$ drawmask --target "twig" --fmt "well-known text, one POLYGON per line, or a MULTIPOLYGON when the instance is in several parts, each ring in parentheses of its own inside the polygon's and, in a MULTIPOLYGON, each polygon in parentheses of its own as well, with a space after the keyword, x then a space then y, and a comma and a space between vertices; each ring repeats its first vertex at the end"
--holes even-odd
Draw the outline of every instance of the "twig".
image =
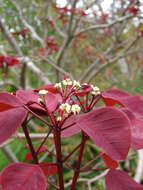
POLYGON ((134 178, 136 182, 140 183, 142 179, 143 173, 143 150, 139 150, 137 151, 138 153, 138 163, 136 171, 134 178))
MULTIPOLYGON (((38 134, 34 133, 29 133, 30 137, 30 138, 35 139, 42 139, 46 137, 47 135, 47 133, 36 133, 38 134)), ((18 133, 20 132, 16 133, 15 138, 16 136, 20 138, 25 138, 25 137, 24 133, 18 133)), ((50 133, 49 138, 53 138, 53 134, 51 134, 50 133)))
POLYGON ((15 7, 17 10, 18 11, 20 20, 27 29, 29 29, 29 30, 31 33, 32 38, 37 40, 38 41, 43 45, 43 41, 41 37, 40 39, 40 37, 36 32, 34 28, 29 24, 28 23, 25 19, 23 15, 22 14, 22 10, 21 12, 22 9, 18 6, 17 2, 15 2, 14 0, 10 2, 15 6, 15 7))
MULTIPOLYGON (((2 32, 8 41, 11 46, 19 57, 23 57, 22 51, 20 49, 16 41, 10 33, 3 22, 2 21, 0 17, 0 28, 2 32)), ((49 79, 46 77, 44 73, 42 73, 40 69, 27 57, 22 61, 26 60, 25 61, 29 69, 37 75, 39 79, 45 83, 49 83, 49 79)))
MULTIPOLYGON (((78 178, 77 182, 79 183, 80 182, 86 182, 88 185, 89 186, 93 183, 103 178, 103 176, 104 178, 107 173, 109 171, 107 170, 105 171, 101 174, 97 176, 95 176, 95 177, 90 179, 88 178, 78 178)), ((69 181, 69 182, 65 184, 65 186, 66 188, 70 186, 72 182, 72 180, 69 181)))
POLYGON ((126 20, 133 18, 133 16, 132 15, 128 15, 117 19, 116 20, 111 22, 112 23, 105 24, 93 25, 85 29, 78 31, 79 32, 75 34, 74 37, 76 37, 80 32, 80 34, 85 33, 92 30, 103 29, 110 27, 111 27, 116 24, 124 22, 126 20))
POLYGON ((95 178, 93 178, 89 180, 88 181, 88 189, 91 190, 93 190, 91 188, 91 184, 95 182, 104 177, 105 177, 106 173, 107 175, 108 170, 105 171, 99 175, 94 177, 95 178))
MULTIPOLYGON (((13 162, 16 163, 18 162, 18 159, 17 158, 8 146, 9 145, 3 145, 5 146, 1 147, 1 149, 8 159, 13 162)), ((9 142, 10 142, 10 141, 9 140, 9 142)))

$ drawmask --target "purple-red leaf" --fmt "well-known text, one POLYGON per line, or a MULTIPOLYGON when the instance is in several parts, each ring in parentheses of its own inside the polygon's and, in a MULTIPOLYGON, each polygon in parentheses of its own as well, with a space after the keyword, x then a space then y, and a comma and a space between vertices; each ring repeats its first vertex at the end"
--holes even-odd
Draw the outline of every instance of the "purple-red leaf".
POLYGON ((120 170, 111 169, 108 173, 106 177, 106 184, 107 190, 143 190, 143 186, 137 183, 129 176, 128 175, 128 174, 120 170))
POLYGON ((39 90, 46 90, 51 93, 55 95, 57 98, 59 103, 63 102, 62 101, 62 96, 61 95, 55 86, 55 84, 47 84, 49 85, 42 86, 40 89, 36 90, 35 91, 35 92, 39 92, 39 90))
POLYGON ((25 119, 27 114, 27 112, 24 108, 20 107, 15 107, 17 108, 12 108, 2 112, 0 112, 0 144, 2 143, 9 138, 12 134, 16 132, 16 131, 21 125, 25 119))
POLYGON ((39 166, 37 165, 28 164, 20 163, 15 163, 17 164, 12 164, 3 170, 2 174, 1 175, 1 185, 3 190, 41 190, 46 190, 46 180, 43 172, 39 166))
POLYGON ((64 128, 66 129, 62 131, 61 134, 62 137, 70 137, 80 132, 81 130, 79 126, 77 125, 76 124, 76 119, 79 117, 77 116, 72 116, 66 120, 62 127, 63 130, 64 128))
POLYGON ((38 104, 38 97, 39 97, 37 93, 31 90, 18 90, 16 93, 17 99, 18 97, 20 101, 24 104, 31 103, 31 104, 35 102, 36 103, 38 104))
POLYGON ((109 90, 105 92, 102 93, 102 97, 104 101, 107 106, 112 106, 116 104, 118 104, 122 105, 122 101, 121 100, 125 98, 128 98, 130 95, 125 92, 124 92, 120 90, 114 89, 110 89, 112 90, 109 90))
POLYGON ((16 107, 18 107, 22 106, 21 102, 13 95, 6 93, 0 93, 0 112, 3 111, 16 107))
POLYGON ((136 118, 134 114, 128 109, 124 108, 122 108, 122 111, 127 114, 128 117, 131 123, 131 147, 136 150, 143 148, 143 120, 136 118))
POLYGON ((57 96, 49 92, 50 93, 47 93, 45 97, 45 101, 47 109, 51 112, 55 111, 56 108, 58 104, 58 100, 57 96))
POLYGON ((104 107, 106 108, 100 108, 86 114, 84 114, 77 119, 77 124, 94 142, 97 146, 103 149, 105 153, 106 153, 114 160, 124 160, 127 156, 130 145, 131 136, 130 127, 130 122, 128 118, 125 113, 116 108, 108 107, 104 107))
POLYGON ((124 106, 125 107, 126 107, 131 111, 139 118, 143 118, 143 97, 141 96, 131 96, 127 98, 122 101, 122 103, 124 106))
MULTIPOLYGON (((45 111, 43 107, 40 106, 38 102, 38 98, 40 97, 38 94, 38 92, 35 92, 31 90, 25 90, 27 91, 22 90, 18 90, 16 94, 16 95, 23 104, 28 104, 28 107, 33 110, 36 111, 38 112, 36 113, 39 113, 43 111, 45 111)), ((45 102, 47 107, 50 112, 54 111, 56 108, 58 104, 58 100, 57 96, 49 92, 45 96, 45 102)))
POLYGON ((85 84, 83 84, 81 89, 76 92, 75 94, 80 97, 82 97, 86 95, 87 94, 92 90, 91 85, 85 84))
POLYGON ((53 175, 57 173, 57 165, 53 163, 40 163, 40 166, 43 171, 43 173, 46 175, 44 176, 49 176, 53 175))
POLYGON ((40 91, 41 90, 47 90, 47 91, 55 94, 59 92, 58 91, 56 87, 55 88, 55 84, 47 84, 49 85, 45 85, 40 88, 41 89, 36 90, 36 92, 40 91))
POLYGON ((102 93, 102 97, 107 106, 113 106, 115 104, 119 104, 129 109, 138 117, 143 117, 143 97, 141 96, 132 96, 122 91, 114 89, 102 93))

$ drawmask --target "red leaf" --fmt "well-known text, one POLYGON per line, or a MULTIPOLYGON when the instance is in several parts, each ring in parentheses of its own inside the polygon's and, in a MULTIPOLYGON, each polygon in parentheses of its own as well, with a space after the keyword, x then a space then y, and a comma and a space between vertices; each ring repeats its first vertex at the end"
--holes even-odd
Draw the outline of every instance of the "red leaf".
POLYGON ((0 56, 0 67, 1 67, 5 66, 2 64, 4 64, 5 56, 1 55, 3 56, 0 56))
POLYGON ((21 107, 22 105, 20 101, 13 95, 6 93, 0 93, 0 112, 3 111, 16 107, 21 107))
POLYGON ((56 164, 52 163, 40 163, 40 166, 46 176, 50 176, 56 174, 57 172, 57 168, 56 164))
POLYGON ((31 90, 18 90, 16 93, 17 98, 25 105, 25 104, 29 104, 28 106, 30 109, 38 114, 45 114, 45 112, 44 108, 43 108, 39 105, 38 104, 38 100, 39 96, 38 93, 35 92, 31 90))
POLYGON ((21 190, 19 189, 26 190, 46 190, 46 180, 44 175, 42 171, 38 165, 27 164, 21 163, 15 163, 17 164, 12 164, 3 170, 2 174, 1 175, 1 185, 3 190, 21 190))
MULTIPOLYGON (((37 104, 39 104, 38 102, 38 98, 40 97, 36 91, 35 92, 31 90, 25 90, 27 91, 22 90, 18 90, 16 94, 16 95, 20 100, 23 104, 29 104, 30 109, 34 110, 35 112, 44 111, 46 110, 41 106, 37 104)), ((58 99, 57 95, 51 94, 53 93, 48 92, 45 96, 45 102, 47 107, 50 112, 53 112, 56 108, 58 104, 58 99)))
POLYGON ((120 90, 114 89, 112 89, 108 91, 102 93, 102 97, 104 101, 107 106, 112 106, 116 104, 118 104, 122 105, 121 100, 121 99, 126 98, 128 98, 130 95, 127 93, 120 90))
POLYGON ((12 66, 17 65, 19 64, 19 60, 16 58, 10 56, 5 58, 5 62, 6 62, 8 66, 12 66))
POLYGON ((32 160, 32 154, 31 153, 27 153, 25 157, 26 161, 28 161, 32 160))
POLYGON ((131 96, 127 98, 122 101, 122 104, 134 113, 138 118, 142 118, 143 116, 143 97, 141 96, 131 96))
POLYGON ((2 143, 10 137, 21 125, 25 118, 27 114, 27 112, 22 106, 23 104, 13 95, 6 93, 0 93, 0 143, 2 143))
POLYGON ((130 7, 127 9, 127 13, 128 12, 134 15, 135 16, 136 16, 139 10, 139 8, 137 7, 130 7))
POLYGON ((133 112, 136 116, 140 118, 141 117, 143 117, 143 97, 141 96, 132 96, 122 91, 114 89, 110 90, 106 92, 103 92, 102 95, 103 100, 105 101, 106 105, 111 106, 112 106, 117 103, 127 108, 133 112))
POLYGON ((106 182, 107 190, 143 190, 143 186, 137 183, 129 176, 128 175, 128 174, 124 172, 119 170, 111 169, 108 173, 106 177, 106 182))
POLYGON ((50 85, 45 85, 40 88, 39 90, 48 90, 50 92, 54 93, 58 93, 57 89, 54 84, 48 84, 50 85))
POLYGON ((130 119, 131 125, 131 147, 136 150, 143 148, 143 120, 139 119, 138 120, 135 116, 129 109, 123 108, 122 111, 127 114, 128 118, 130 119))
POLYGON ((86 95, 87 94, 92 90, 91 85, 86 84, 88 85, 84 84, 82 85, 82 89, 78 90, 75 94, 78 96, 82 96, 81 97, 86 95))
POLYGON ((20 64, 18 59, 12 56, 9 56, 7 57, 3 55, 1 56, 0 57, 0 67, 3 67, 6 63, 6 66, 10 66, 19 65, 20 64))
POLYGON ((31 90, 18 90, 16 93, 16 97, 24 104, 31 103, 29 102, 33 103, 31 102, 35 103, 34 102, 38 104, 38 96, 39 98, 38 94, 31 90))
POLYGON ((16 132, 16 131, 21 125, 25 119, 27 114, 27 112, 24 108, 20 107, 16 107, 18 108, 13 108, 6 110, 2 112, 0 112, 0 144, 2 143, 9 138, 12 134, 16 132))
POLYGON ((64 137, 70 137, 80 132, 81 130, 79 126, 75 124, 73 123, 75 123, 78 116, 72 116, 66 120, 62 127, 62 128, 66 128, 66 129, 61 132, 61 136, 64 137), (71 127, 67 128, 66 127, 70 126, 71 127))
POLYGON ((4 93, 0 93, 0 112, 5 111, 12 108, 16 107, 20 107, 21 105, 21 104, 16 97, 10 94, 4 93))
POLYGON ((131 134, 130 129, 130 122, 125 113, 116 108, 108 107, 104 108, 100 108, 86 114, 84 114, 77 119, 77 125, 93 140, 95 144, 101 148, 103 148, 106 153, 114 160, 124 160, 127 156, 130 145, 131 134))
POLYGON ((107 167, 112 169, 116 169, 118 166, 118 162, 112 159, 106 154, 104 153, 102 156, 103 159, 107 167))
POLYGON ((49 36, 51 37, 47 37, 45 40, 45 48, 42 48, 40 54, 42 55, 43 53, 43 55, 47 53, 49 55, 54 52, 57 52, 58 50, 58 46, 56 42, 55 43, 55 39, 54 36, 49 36))
POLYGON ((23 38, 25 38, 27 33, 30 32, 29 29, 25 28, 26 29, 22 29, 20 32, 20 34, 21 34, 23 38))
POLYGON ((56 111, 55 110, 58 104, 58 100, 57 96, 49 92, 48 92, 45 97, 45 100, 46 106, 50 112, 56 111))
POLYGON ((39 90, 47 90, 47 91, 52 93, 53 94, 57 97, 59 103, 63 102, 62 101, 62 98, 57 89, 55 86, 55 84, 51 84, 43 86, 40 88, 41 89, 35 90, 35 92, 39 92, 39 90))
POLYGON ((143 148, 143 120, 136 119, 133 124, 131 130, 132 137, 131 146, 133 149, 138 150, 143 148))

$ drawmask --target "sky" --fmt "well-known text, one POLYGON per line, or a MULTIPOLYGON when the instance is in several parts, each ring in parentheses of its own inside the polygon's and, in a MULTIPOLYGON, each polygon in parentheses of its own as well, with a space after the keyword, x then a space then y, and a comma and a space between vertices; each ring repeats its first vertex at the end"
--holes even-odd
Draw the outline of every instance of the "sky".
MULTIPOLYGON (((103 9, 106 13, 110 7, 113 0, 103 0, 103 2, 101 4, 103 8, 103 9)), ((57 3, 62 6, 65 6, 67 1, 68 0, 57 0, 57 3)))

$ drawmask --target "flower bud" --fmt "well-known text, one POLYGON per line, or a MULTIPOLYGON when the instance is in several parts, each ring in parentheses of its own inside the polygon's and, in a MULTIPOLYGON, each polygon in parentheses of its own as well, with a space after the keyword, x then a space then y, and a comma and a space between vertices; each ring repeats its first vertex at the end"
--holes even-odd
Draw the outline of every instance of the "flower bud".
POLYGON ((72 84, 72 80, 69 78, 67 78, 61 82, 63 82, 63 85, 67 86, 71 86, 72 84))
POLYGON ((39 93, 39 95, 45 95, 49 92, 46 90, 40 90, 39 93))
POLYGON ((75 115, 80 113, 81 109, 79 105, 78 104, 74 104, 73 106, 72 104, 71 111, 74 115, 75 115))

